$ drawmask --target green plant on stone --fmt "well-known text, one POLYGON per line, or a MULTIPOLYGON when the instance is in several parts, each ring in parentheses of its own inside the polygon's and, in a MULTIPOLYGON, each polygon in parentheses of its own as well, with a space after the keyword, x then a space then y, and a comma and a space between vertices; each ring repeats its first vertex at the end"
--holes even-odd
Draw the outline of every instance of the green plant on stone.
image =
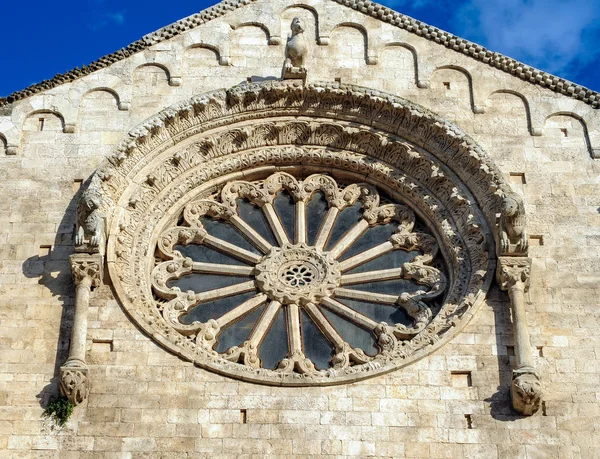
POLYGON ((54 419, 56 423, 60 426, 64 426, 70 417, 72 413, 74 408, 74 404, 64 396, 60 396, 50 401, 47 406, 43 413, 44 417, 49 417, 54 419))

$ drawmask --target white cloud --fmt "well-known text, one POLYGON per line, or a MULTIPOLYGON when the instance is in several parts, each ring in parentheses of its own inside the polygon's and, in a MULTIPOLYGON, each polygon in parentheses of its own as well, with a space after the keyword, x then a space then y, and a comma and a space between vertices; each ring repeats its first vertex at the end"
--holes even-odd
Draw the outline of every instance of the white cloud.
POLYGON ((92 31, 96 31, 104 28, 112 24, 118 25, 119 26, 124 24, 126 19, 124 10, 121 12, 106 12, 96 16, 94 22, 89 23, 88 26, 92 31))
POLYGON ((552 73, 576 74, 571 67, 575 65, 586 65, 600 58, 600 49, 597 45, 600 38, 600 3, 589 0, 469 0, 458 9, 456 16, 456 27, 459 35, 470 37, 492 50, 497 51, 536 67, 541 67, 552 73))
POLYGON ((116 24, 121 25, 123 25, 125 21, 125 16, 124 12, 116 12, 114 13, 108 13, 108 17, 116 24))

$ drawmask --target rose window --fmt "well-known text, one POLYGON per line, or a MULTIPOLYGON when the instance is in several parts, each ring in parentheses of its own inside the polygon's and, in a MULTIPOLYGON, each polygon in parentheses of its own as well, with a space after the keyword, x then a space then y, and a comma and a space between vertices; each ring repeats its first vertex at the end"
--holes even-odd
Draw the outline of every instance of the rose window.
POLYGON ((163 231, 158 239, 152 282, 157 308, 164 319, 185 340, 190 340, 213 355, 213 359, 265 372, 291 373, 299 375, 316 375, 382 361, 400 352, 404 343, 418 336, 439 312, 447 285, 444 262, 438 252, 437 240, 408 206, 390 200, 373 185, 365 183, 338 183, 331 176, 318 174, 299 179, 287 173, 276 173, 263 180, 230 182, 208 195, 187 204, 177 224, 163 231))

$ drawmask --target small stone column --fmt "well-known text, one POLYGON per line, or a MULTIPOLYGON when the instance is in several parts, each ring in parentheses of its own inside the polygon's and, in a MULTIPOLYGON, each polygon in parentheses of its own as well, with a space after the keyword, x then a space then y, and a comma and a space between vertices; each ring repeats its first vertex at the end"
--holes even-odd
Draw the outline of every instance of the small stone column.
POLYGON ((524 415, 531 415, 538 411, 542 400, 543 390, 539 374, 534 368, 530 338, 527 326, 524 294, 529 287, 531 259, 524 257, 514 257, 505 256, 499 257, 497 275, 502 290, 508 291, 512 311, 513 325, 515 341, 515 352, 517 359, 517 367, 513 371, 513 377, 511 391, 512 406, 518 412, 524 415))
POLYGON ((66 362, 60 369, 60 383, 62 393, 75 405, 81 403, 87 396, 89 390, 88 373, 88 368, 85 361, 87 332, 87 325, 89 304, 92 288, 99 286, 101 280, 103 263, 101 254, 92 254, 78 253, 70 256, 71 268, 76 289, 75 307, 69 352, 69 356, 66 362))

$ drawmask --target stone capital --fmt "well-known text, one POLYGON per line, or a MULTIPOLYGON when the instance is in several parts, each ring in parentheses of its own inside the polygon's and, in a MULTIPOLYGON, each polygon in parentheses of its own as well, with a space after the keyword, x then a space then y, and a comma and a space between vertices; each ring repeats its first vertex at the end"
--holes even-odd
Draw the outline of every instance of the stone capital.
POLYGON ((70 256, 70 261, 71 269, 75 285, 77 286, 83 283, 87 283, 91 287, 98 287, 102 281, 103 267, 103 257, 99 254, 93 254, 77 253, 70 256))
POLYGON ((530 280, 531 259, 524 257, 499 257, 497 267, 497 279, 502 290, 509 290, 514 287, 521 288, 525 291, 529 290, 530 280))

